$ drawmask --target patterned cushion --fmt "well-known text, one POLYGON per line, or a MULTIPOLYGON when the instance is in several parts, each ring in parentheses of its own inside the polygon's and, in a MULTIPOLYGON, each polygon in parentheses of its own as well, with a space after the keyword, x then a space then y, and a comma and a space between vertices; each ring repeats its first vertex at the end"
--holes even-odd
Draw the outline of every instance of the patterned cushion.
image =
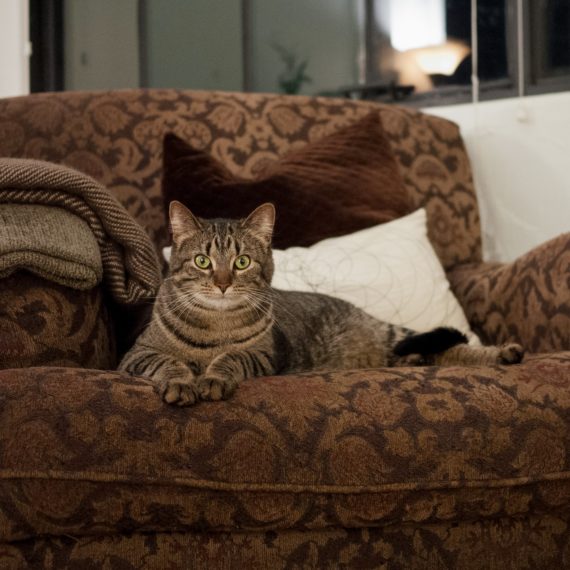
POLYGON ((517 516, 538 516, 570 508, 570 395, 570 353, 530 358, 525 364, 507 367, 384 369, 268 378, 245 382, 232 400, 183 409, 165 406, 147 381, 104 372, 56 368, 0 371, 0 541, 24 540, 38 534, 79 536, 120 532, 257 530, 351 528, 401 523, 443 524, 517 516))
POLYGON ((162 139, 167 132, 173 132, 196 147, 207 151, 227 166, 233 174, 251 178, 262 165, 363 117, 374 109, 379 110, 383 124, 415 207, 425 206, 428 212, 430 238, 445 268, 461 263, 481 261, 481 245, 478 208, 468 158, 457 126, 451 122, 410 109, 350 100, 264 94, 185 91, 155 89, 90 93, 72 92, 37 94, 19 98, 0 100, 0 156, 31 157, 65 163, 91 175, 108 186, 148 232, 160 248, 168 243, 160 187, 162 164, 162 139))
POLYGON ((465 309, 467 317, 474 330, 485 344, 500 344, 508 341, 521 343, 530 352, 550 352, 570 349, 570 232, 559 236, 533 249, 509 264, 470 264, 456 268, 447 274, 454 292, 465 309))
POLYGON ((36 366, 60 366, 105 369, 115 368, 116 356, 113 330, 101 287, 83 291, 73 289, 22 271, 0 280, 0 369, 36 366))
POLYGON ((384 133, 377 113, 371 113, 361 120, 286 155, 276 162, 272 162, 252 180, 236 176, 206 152, 195 149, 174 135, 165 137, 164 156, 163 191, 166 209, 172 200, 178 200, 191 209, 194 214, 203 218, 244 218, 264 202, 272 202, 276 208, 277 215, 273 238, 273 247, 281 249, 297 246, 309 246, 324 239, 347 234, 396 219, 410 213, 412 205, 401 177, 389 143, 384 133))

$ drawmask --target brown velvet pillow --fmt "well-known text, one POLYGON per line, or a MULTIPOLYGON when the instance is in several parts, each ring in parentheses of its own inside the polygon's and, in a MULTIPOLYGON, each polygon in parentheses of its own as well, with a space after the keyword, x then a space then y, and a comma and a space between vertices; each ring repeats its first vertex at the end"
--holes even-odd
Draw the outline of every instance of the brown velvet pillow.
POLYGON ((409 213, 412 209, 411 201, 405 188, 389 143, 384 133, 378 113, 371 113, 361 120, 347 127, 286 155, 271 165, 254 180, 239 178, 206 152, 194 149, 174 134, 167 134, 164 141, 163 195, 167 213, 169 202, 177 199, 191 209, 197 216, 205 218, 238 218, 247 216, 254 208, 265 202, 271 202, 276 206, 277 219, 273 241, 274 247, 282 249, 293 246, 307 246, 327 238, 346 234, 392 220, 409 213))

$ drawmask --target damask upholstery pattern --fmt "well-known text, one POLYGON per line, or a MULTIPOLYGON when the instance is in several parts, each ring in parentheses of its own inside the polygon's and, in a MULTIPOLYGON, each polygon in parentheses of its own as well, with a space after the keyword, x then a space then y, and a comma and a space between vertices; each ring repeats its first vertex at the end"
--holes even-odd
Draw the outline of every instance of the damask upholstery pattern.
POLYGON ((393 570, 547 570, 570 567, 570 526, 567 516, 546 515, 511 519, 466 520, 452 526, 445 523, 427 524, 420 523, 363 529, 334 528, 314 531, 270 531, 255 533, 234 532, 230 533, 182 533, 132 534, 127 536, 49 537, 0 546, 0 555, 5 562, 5 570, 21 570, 31 568, 46 568, 61 570, 94 570, 102 568, 113 570, 145 570, 184 569, 229 570, 239 569, 306 570, 370 569, 393 570))
POLYGON ((570 350, 570 233, 565 233, 543 244, 509 264, 469 264, 457 267, 447 274, 453 290, 464 310, 471 325, 485 344, 498 344, 510 341, 519 342, 530 352, 545 352, 570 350))
POLYGON ((33 368, 0 372, 3 405, 0 410, 0 541, 25 541, 37 535, 74 536, 139 532, 323 530, 333 528, 363 528, 399 524, 454 525, 464 521, 555 515, 570 513, 570 398, 567 386, 570 375, 570 353, 532 357, 521 366, 427 368, 371 370, 265 378, 245 382, 232 400, 200 405, 190 410, 163 406, 148 380, 127 378, 118 373, 64 368, 33 368))
POLYGON ((129 90, 116 92, 85 93, 75 92, 39 94, 0 101, 0 156, 29 157, 64 163, 89 174, 109 187, 161 247, 168 241, 160 192, 162 138, 168 132, 173 132, 197 148, 208 150, 234 173, 248 178, 277 157, 365 116, 372 109, 378 109, 407 187, 417 207, 425 206, 428 212, 430 238, 444 266, 449 269, 453 264, 479 261, 481 256, 479 217, 468 158, 457 126, 446 120, 399 107, 336 99, 256 94, 167 90, 129 90))
POLYGON ((82 367, 101 369, 113 369, 117 362, 116 355, 114 330, 101 286, 87 291, 72 289, 32 274, 21 271, 1 280, 0 287, 0 369, 50 365, 55 366, 82 367))

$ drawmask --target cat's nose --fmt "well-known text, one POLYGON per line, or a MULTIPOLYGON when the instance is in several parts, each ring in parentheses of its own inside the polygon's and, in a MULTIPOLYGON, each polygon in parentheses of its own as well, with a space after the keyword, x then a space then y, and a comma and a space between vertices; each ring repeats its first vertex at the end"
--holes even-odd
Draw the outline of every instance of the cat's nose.
POLYGON ((223 295, 228 288, 229 288, 232 283, 231 273, 222 269, 219 269, 213 273, 213 284, 218 287, 223 295))
POLYGON ((227 282, 229 283, 218 283, 217 286, 221 291, 223 295, 232 283, 227 282))

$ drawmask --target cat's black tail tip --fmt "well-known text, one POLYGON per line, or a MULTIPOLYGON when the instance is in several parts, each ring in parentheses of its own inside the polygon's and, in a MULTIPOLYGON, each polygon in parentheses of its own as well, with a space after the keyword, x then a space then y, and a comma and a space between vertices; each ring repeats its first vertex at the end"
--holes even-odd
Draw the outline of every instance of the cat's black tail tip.
POLYGON ((428 355, 440 353, 450 348, 459 344, 464 344, 468 342, 467 337, 458 330, 450 327, 439 327, 431 331, 424 333, 414 334, 398 342, 393 349, 393 353, 397 356, 406 356, 412 354, 428 355))

